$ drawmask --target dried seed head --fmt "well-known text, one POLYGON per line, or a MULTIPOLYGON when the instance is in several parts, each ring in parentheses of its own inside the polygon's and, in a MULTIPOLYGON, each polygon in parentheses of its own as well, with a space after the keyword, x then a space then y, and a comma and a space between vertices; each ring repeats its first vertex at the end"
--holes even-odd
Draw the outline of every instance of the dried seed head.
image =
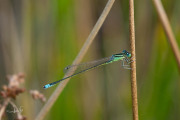
POLYGON ((0 95, 4 98, 10 97, 11 98, 15 99, 17 95, 24 92, 26 90, 23 88, 19 88, 21 82, 22 83, 24 80, 24 74, 22 73, 18 73, 20 74, 9 76, 11 75, 7 76, 7 78, 9 82, 8 87, 7 85, 3 85, 2 89, 4 90, 2 91, 0 91, 0 95))
POLYGON ((47 101, 46 100, 46 99, 43 94, 42 95, 39 91, 35 90, 31 90, 30 93, 32 95, 33 99, 39 99, 43 102, 47 101))

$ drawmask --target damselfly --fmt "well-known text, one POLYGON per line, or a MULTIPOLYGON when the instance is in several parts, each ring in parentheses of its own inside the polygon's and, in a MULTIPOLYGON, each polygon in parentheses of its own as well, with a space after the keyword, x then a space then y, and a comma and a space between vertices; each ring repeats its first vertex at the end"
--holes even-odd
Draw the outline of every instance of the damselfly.
POLYGON ((44 85, 43 88, 46 89, 53 86, 54 85, 66 79, 74 76, 87 71, 98 67, 104 65, 117 61, 122 60, 122 66, 127 69, 132 69, 127 67, 130 65, 125 65, 124 62, 125 61, 128 63, 132 62, 130 58, 131 58, 131 53, 130 53, 125 50, 123 50, 122 53, 117 54, 113 54, 112 56, 98 60, 90 62, 78 64, 76 65, 72 65, 65 67, 64 71, 65 73, 70 70, 76 69, 74 73, 74 74, 68 76, 57 81, 44 85))

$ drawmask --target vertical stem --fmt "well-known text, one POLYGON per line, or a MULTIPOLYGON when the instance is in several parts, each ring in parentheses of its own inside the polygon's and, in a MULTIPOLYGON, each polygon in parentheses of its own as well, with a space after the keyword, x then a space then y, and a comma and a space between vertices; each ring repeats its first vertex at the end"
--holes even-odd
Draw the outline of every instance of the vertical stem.
MULTIPOLYGON (((138 120, 138 107, 137 92, 136 76, 136 61, 133 62, 131 64, 131 89, 132 98, 133 114, 133 120, 138 120)), ((131 51, 132 57, 136 60, 135 49, 135 33, 134 18, 134 0, 129 0, 129 25, 130 35, 131 51)))
POLYGON ((165 32, 169 41, 170 45, 172 49, 178 65, 179 70, 180 72, 180 52, 175 38, 170 25, 168 18, 161 2, 161 0, 153 0, 156 10, 163 26, 165 32))

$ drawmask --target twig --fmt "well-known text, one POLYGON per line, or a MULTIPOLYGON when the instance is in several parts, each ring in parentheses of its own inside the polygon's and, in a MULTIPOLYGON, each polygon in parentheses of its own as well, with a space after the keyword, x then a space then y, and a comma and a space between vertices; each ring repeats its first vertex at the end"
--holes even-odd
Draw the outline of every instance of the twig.
MULTIPOLYGON (((80 62, 84 56, 88 49, 95 37, 97 33, 102 25, 110 10, 115 0, 109 0, 106 5, 101 15, 91 32, 86 40, 86 41, 80 51, 73 63, 73 64, 77 64, 80 63, 80 62)), ((69 81, 69 79, 66 80, 61 82, 59 85, 50 97, 47 102, 41 110, 39 114, 37 115, 36 120, 42 120, 50 109, 51 109, 52 105, 54 104, 58 97, 61 93, 64 88, 69 81)), ((71 71, 69 72, 64 76, 67 76, 73 73, 73 71, 71 71)))
MULTIPOLYGON (((135 61, 131 63, 131 88, 132 99, 133 113, 133 120, 138 120, 138 106, 137 91, 136 75, 136 61, 135 61)), ((131 49, 131 53, 133 58, 136 59, 135 50, 135 33, 134 18, 134 2, 133 0, 129 0, 129 23, 130 37, 131 49)))
POLYGON ((160 19, 163 26, 165 32, 169 41, 171 47, 175 56, 178 66, 180 72, 180 52, 175 38, 170 25, 169 21, 164 9, 162 4, 161 1, 162 0, 153 0, 154 4, 160 19))
POLYGON ((8 104, 9 104, 10 98, 6 98, 8 99, 4 100, 3 106, 1 107, 0 112, 0 120, 1 120, 4 112, 8 104))

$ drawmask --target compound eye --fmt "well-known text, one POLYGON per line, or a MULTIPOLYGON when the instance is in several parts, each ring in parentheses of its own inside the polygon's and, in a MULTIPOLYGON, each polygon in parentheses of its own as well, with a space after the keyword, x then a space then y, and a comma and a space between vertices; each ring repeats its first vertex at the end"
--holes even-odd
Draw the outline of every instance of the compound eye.
POLYGON ((123 50, 123 53, 126 53, 126 50, 123 50))

